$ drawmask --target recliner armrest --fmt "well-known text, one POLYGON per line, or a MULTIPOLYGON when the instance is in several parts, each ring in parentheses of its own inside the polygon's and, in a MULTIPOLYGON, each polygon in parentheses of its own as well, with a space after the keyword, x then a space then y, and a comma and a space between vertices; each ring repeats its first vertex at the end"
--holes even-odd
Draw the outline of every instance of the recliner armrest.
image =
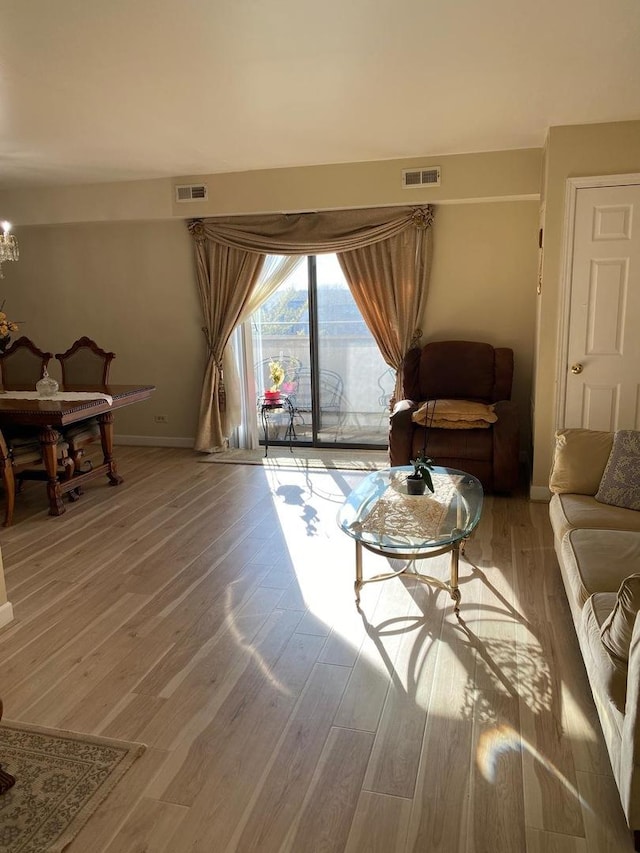
POLYGON ((389 436, 389 457, 391 466, 408 465, 412 454, 412 444, 414 425, 412 418, 413 413, 419 408, 419 404, 411 400, 406 399, 397 402, 390 417, 389 436))
POLYGON ((517 488, 519 476, 520 431, 519 426, 518 408, 515 402, 508 400, 503 400, 496 403, 494 409, 498 419, 493 425, 492 429, 493 439, 493 489, 497 492, 510 492, 517 488))

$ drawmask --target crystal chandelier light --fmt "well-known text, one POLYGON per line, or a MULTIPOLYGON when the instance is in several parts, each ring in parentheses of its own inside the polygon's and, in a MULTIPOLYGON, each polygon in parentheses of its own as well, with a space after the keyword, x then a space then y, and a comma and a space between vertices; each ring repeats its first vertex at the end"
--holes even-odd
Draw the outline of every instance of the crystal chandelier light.
POLYGON ((9 261, 17 261, 19 256, 18 244, 15 236, 10 233, 11 223, 4 221, 2 224, 2 235, 0 235, 0 278, 4 277, 2 270, 2 263, 9 261))

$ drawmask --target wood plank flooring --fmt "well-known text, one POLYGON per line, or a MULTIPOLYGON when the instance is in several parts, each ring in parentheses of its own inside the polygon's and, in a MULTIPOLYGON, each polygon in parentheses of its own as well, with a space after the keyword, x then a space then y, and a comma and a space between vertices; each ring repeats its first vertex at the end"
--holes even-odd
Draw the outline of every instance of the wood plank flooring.
MULTIPOLYGON (((360 614, 353 603, 355 545, 336 526, 337 507, 364 475, 359 471, 263 469, 259 466, 199 464, 198 455, 186 450, 118 447, 119 468, 126 480, 118 489, 94 480, 61 518, 48 518, 42 485, 28 483, 16 502, 16 525, 0 534, 9 597, 16 620, 0 632, 0 690, 7 718, 143 742, 148 749, 68 848, 68 853, 398 853, 591 853, 632 851, 558 573, 545 505, 531 504, 523 497, 486 497, 482 520, 461 561, 462 621, 455 620, 449 596, 406 577, 364 586, 360 614)), ((447 556, 427 561, 425 572, 447 578, 447 556)), ((365 573, 385 571, 385 561, 366 552, 365 573)))

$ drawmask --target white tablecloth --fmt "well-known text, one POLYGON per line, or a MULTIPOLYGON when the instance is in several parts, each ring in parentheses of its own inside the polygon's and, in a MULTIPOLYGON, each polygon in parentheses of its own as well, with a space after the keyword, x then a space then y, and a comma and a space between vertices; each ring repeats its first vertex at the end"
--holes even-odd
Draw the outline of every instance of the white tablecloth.
POLYGON ((11 391, 1 392, 1 399, 31 400, 59 402, 60 401, 66 401, 70 402, 77 401, 103 399, 111 406, 113 402, 113 398, 109 395, 98 392, 56 392, 52 397, 42 397, 35 391, 11 391))

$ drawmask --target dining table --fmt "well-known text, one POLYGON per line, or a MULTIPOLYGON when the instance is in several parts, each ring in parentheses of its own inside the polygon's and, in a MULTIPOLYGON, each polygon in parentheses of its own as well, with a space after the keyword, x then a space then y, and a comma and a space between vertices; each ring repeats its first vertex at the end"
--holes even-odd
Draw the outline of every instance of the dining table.
POLYGON ((77 494, 84 483, 99 476, 106 475, 110 485, 117 486, 124 481, 118 472, 113 450, 113 438, 114 410, 149 399, 155 389, 154 385, 98 385, 74 386, 72 390, 63 386, 51 397, 41 397, 33 390, 16 391, 12 390, 0 391, 0 431, 7 429, 15 433, 17 427, 37 428, 45 472, 50 515, 59 516, 66 511, 61 497, 67 493, 77 494), (58 477, 57 445, 64 428, 96 417, 99 426, 103 460, 102 464, 92 464, 90 468, 63 480, 58 477))

